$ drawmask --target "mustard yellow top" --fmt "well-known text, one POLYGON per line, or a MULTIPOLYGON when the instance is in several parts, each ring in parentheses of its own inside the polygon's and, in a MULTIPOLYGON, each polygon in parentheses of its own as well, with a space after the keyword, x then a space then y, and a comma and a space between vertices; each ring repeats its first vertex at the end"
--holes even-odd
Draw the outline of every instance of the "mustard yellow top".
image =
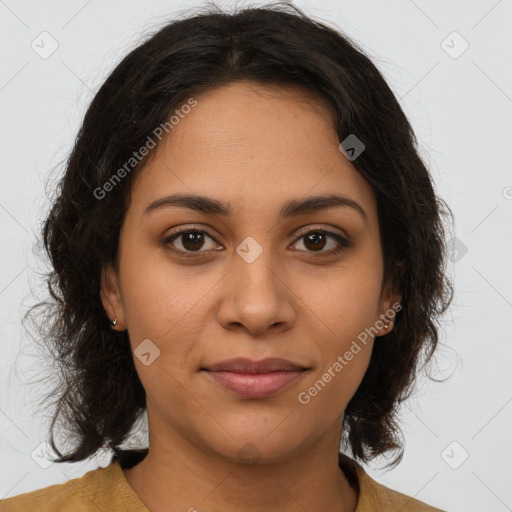
MULTIPOLYGON (((106 467, 92 470, 80 477, 62 484, 58 484, 5 499, 0 501, 0 512, 96 512, 100 511, 111 512, 150 512, 143 503, 125 478, 120 461, 115 459, 106 467)), ((382 485, 373 480, 360 465, 345 455, 340 454, 340 466, 347 475, 349 482, 357 489, 359 495, 356 512, 444 512, 435 508, 382 485)))

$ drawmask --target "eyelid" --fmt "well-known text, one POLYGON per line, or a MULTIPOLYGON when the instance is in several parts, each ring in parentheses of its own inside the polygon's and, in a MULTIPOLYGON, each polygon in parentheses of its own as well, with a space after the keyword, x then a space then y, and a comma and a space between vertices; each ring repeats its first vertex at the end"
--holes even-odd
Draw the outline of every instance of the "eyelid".
MULTIPOLYGON (((336 226, 328 224, 305 224, 293 230, 288 236, 295 234, 294 242, 300 236, 315 230, 322 231, 328 231, 332 229, 337 230, 339 233, 333 233, 350 241, 350 236, 342 229, 336 226)), ((205 230, 201 224, 187 224, 178 226, 178 230, 167 235, 163 238, 168 238, 182 232, 191 231, 200 231, 205 233, 213 239, 218 235, 213 235, 208 232, 208 229, 215 230, 209 226, 205 226, 205 230)))
POLYGON ((310 232, 311 231, 330 231, 334 229, 338 231, 338 233, 332 233, 338 236, 345 238, 348 241, 350 241, 350 238, 346 232, 340 228, 332 225, 326 224, 306 224, 306 225, 299 227, 298 230, 294 230, 296 236, 300 236, 310 232))

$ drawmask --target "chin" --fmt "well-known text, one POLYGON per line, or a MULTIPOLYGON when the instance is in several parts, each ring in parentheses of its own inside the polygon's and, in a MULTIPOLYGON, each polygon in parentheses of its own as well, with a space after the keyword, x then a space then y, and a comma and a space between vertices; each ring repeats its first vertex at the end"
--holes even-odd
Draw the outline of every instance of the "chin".
POLYGON ((305 439, 295 437, 291 437, 291 432, 287 431, 283 431, 279 433, 275 430, 270 435, 266 434, 262 437, 261 432, 256 432, 252 435, 246 434, 242 436, 239 432, 231 438, 222 440, 218 443, 213 441, 209 445, 209 449, 218 455, 234 463, 250 465, 263 464, 271 464, 284 461, 292 456, 304 448, 305 439))

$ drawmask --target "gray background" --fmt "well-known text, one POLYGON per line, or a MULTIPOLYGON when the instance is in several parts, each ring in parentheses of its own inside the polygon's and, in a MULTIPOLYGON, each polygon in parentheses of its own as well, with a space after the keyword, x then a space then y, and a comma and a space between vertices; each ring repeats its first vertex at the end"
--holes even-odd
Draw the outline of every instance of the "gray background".
MULTIPOLYGON (((366 50, 387 79, 413 124, 422 154, 430 168, 439 194, 449 203, 455 215, 454 248, 448 270, 455 286, 455 298, 442 326, 441 342, 431 374, 436 379, 452 378, 441 384, 420 377, 416 395, 404 405, 401 419, 406 440, 404 460, 396 469, 387 472, 378 468, 386 461, 378 459, 365 468, 375 480, 447 511, 512 511, 511 462, 512 390, 511 381, 512 337, 509 320, 512 312, 512 144, 512 0, 449 1, 402 0, 392 1, 300 1, 295 3, 307 13, 343 30, 366 50)), ((0 77, 1 140, 0 249, 0 499, 71 479, 108 462, 106 453, 83 463, 46 465, 38 447, 45 440, 49 417, 35 410, 40 396, 48 389, 36 382, 44 368, 33 343, 21 325, 21 314, 45 293, 37 273, 47 269, 34 242, 48 204, 44 184, 51 194, 62 167, 49 174, 67 156, 88 103, 110 71, 147 31, 162 23, 177 10, 203 3, 164 1, 0 1, 0 38, 3 56, 0 77), (52 44, 59 44, 55 52, 48 56, 52 44)), ((223 7, 233 2, 216 2, 223 7)))

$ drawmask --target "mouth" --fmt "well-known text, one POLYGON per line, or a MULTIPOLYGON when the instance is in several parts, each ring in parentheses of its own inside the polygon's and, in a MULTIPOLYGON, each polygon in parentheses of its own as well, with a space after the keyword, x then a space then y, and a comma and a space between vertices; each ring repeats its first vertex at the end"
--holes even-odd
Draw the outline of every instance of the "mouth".
POLYGON ((302 366, 280 358, 269 358, 259 361, 254 361, 244 358, 235 358, 200 369, 217 384, 238 396, 245 398, 255 399, 269 397, 287 388, 297 381, 309 369, 302 366))

